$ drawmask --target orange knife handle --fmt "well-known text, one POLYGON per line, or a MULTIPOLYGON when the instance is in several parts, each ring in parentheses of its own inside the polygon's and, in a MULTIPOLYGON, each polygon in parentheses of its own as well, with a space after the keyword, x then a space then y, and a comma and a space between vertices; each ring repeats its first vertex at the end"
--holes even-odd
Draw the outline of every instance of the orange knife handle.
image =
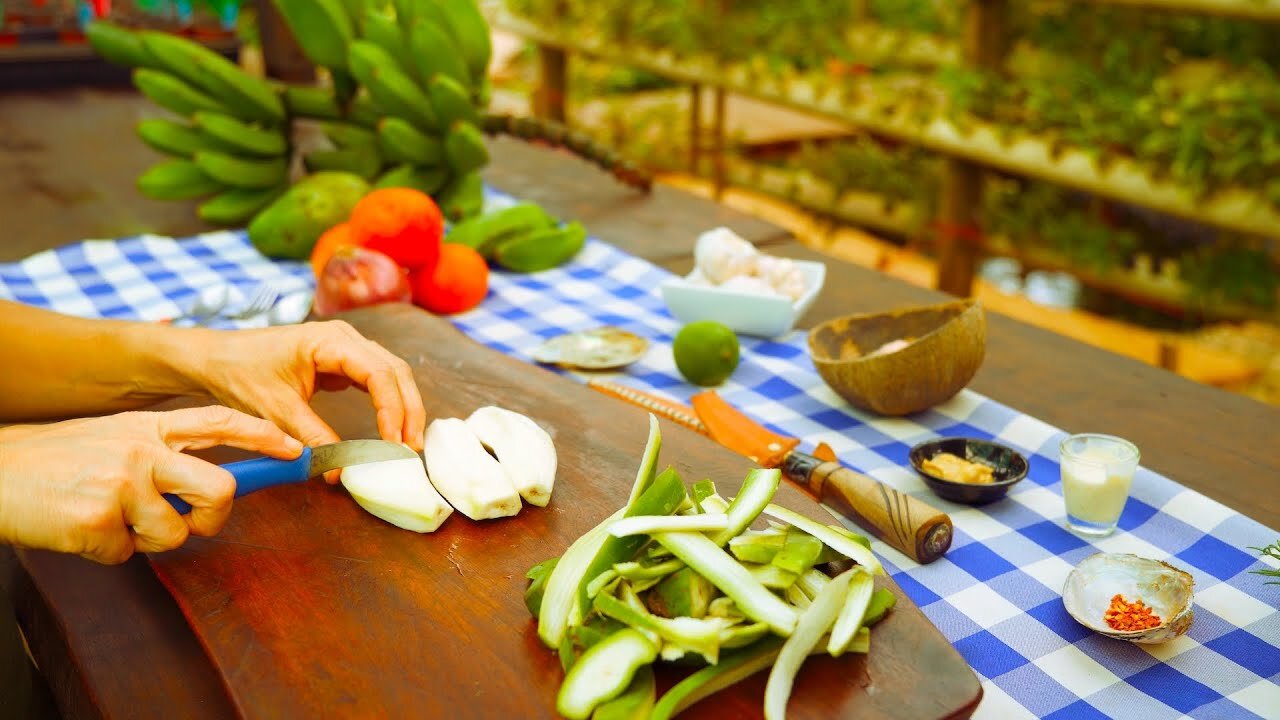
POLYGON ((806 487, 820 501, 832 506, 860 525, 872 531, 883 541, 922 564, 928 564, 942 556, 950 546, 953 534, 953 526, 949 515, 914 497, 900 492, 874 479, 834 462, 825 461, 794 452, 784 463, 783 471, 788 477, 806 487))

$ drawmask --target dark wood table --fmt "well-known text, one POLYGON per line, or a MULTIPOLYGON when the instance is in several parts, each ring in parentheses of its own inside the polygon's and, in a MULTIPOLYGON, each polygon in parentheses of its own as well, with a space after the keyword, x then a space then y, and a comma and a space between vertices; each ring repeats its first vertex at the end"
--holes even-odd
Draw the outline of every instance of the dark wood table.
MULTIPOLYGON (((991 313, 987 359, 970 388, 1066 430, 1111 432, 1129 438, 1142 449, 1144 464, 1273 528, 1280 528, 1280 497, 1273 478, 1280 477, 1280 454, 1274 447, 1279 410, 991 313)), ((235 716, 215 672, 174 603, 142 557, 118 567, 104 567, 72 557, 23 550, 3 579, 12 592, 21 625, 65 715, 70 718, 225 718, 235 716)), ((5 218, 5 239, 0 242, 0 261, 17 259, 38 250, 89 237, 109 237, 144 231, 180 235, 204 230, 184 205, 143 200, 131 189, 134 176, 154 157, 131 134, 130 125, 147 107, 128 92, 71 91, 50 96, 0 96, 0 217, 5 218)), ((582 220, 592 233, 677 273, 689 270, 693 238, 702 231, 724 223, 773 253, 794 257, 816 257, 776 227, 665 188, 646 197, 621 187, 592 166, 563 154, 504 140, 495 143, 488 179, 501 189, 541 202, 552 211, 582 220)), ((828 282, 818 302, 800 324, 805 327, 838 314, 933 302, 943 296, 837 260, 823 258, 828 264, 828 282)))

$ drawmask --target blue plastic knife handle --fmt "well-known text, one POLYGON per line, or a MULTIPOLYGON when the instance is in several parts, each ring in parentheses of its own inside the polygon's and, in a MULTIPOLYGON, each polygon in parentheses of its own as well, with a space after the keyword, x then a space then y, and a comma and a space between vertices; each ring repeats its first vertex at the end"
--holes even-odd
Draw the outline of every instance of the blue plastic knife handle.
MULTIPOLYGON (((309 479, 312 453, 311 448, 305 446, 299 458, 289 461, 266 457, 230 463, 220 466, 231 472, 236 482, 235 498, 241 497, 252 492, 277 485, 304 482, 309 479)), ((164 496, 179 514, 186 514, 191 510, 191 506, 176 495, 167 492, 164 496)))

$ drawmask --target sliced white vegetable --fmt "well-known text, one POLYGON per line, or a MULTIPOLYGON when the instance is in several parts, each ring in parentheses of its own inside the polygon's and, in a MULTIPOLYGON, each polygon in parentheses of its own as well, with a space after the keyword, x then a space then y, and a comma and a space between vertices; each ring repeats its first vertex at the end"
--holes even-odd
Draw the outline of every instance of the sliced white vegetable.
POLYGON ((781 471, 776 469, 757 469, 749 472, 738 494, 725 510, 729 523, 714 539, 717 545, 724 545, 754 522, 773 497, 780 483, 781 471))
POLYGON ((623 516, 624 509, 619 510, 573 542, 562 555, 547 580, 538 618, 538 635, 545 645, 553 650, 558 648, 566 630, 575 619, 575 614, 580 614, 580 607, 577 601, 579 585, 582 581, 582 576, 608 537, 607 527, 612 521, 623 516))
POLYGON ((545 430, 527 416, 496 406, 486 406, 477 409, 465 420, 468 426, 484 446, 491 450, 521 497, 531 505, 544 507, 550 502, 557 470, 557 454, 552 438, 545 430))
POLYGON ((490 519, 516 515, 521 508, 520 495, 499 463, 485 450, 480 441, 463 420, 456 418, 442 418, 432 421, 425 432, 424 452, 427 475, 436 489, 455 509, 474 520, 490 519))
POLYGON ((653 538, 712 583, 727 596, 732 598, 744 614, 754 620, 767 623, 778 635, 789 636, 796 624, 796 613, 791 607, 763 586, 747 569, 711 540, 699 533, 655 533, 653 538))
POLYGON ((873 574, 885 574, 882 565, 870 550, 847 536, 791 510, 771 503, 764 509, 763 514, 789 524, 821 540, 824 544, 854 561, 873 574))
POLYGON ((610 533, 616 537, 621 537, 671 531, 711 531, 724 529, 728 526, 729 518, 723 514, 700 514, 687 516, 633 516, 617 521, 610 526, 610 533))
POLYGON ((711 495, 701 501, 703 512, 709 514, 716 513, 723 514, 727 513, 730 503, 718 495, 711 495))
POLYGON ((429 482, 423 460, 419 457, 414 457, 348 466, 341 471, 341 483, 358 504, 368 512, 400 528, 427 534, 437 529, 454 510, 429 482))
POLYGON ((850 581, 846 600, 831 631, 827 648, 830 655, 837 657, 846 651, 862 623, 873 592, 873 577, 860 567, 856 567, 847 572, 854 574, 850 581))
POLYGON ((830 582, 830 578, 823 572, 812 567, 800 576, 796 584, 803 590, 807 597, 811 600, 830 582))
POLYGON ((814 599, 811 604, 799 617, 794 630, 782 647, 767 680, 764 701, 764 715, 766 720, 781 720, 785 717, 787 704, 794 684, 794 680, 803 663, 819 644, 836 619, 846 599, 853 569, 834 578, 814 599))

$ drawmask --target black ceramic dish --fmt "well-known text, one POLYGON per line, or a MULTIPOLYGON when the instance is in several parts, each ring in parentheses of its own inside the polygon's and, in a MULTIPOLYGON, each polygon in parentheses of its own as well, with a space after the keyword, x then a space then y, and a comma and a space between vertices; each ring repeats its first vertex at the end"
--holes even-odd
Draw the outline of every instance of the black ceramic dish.
POLYGON ((935 493, 944 498, 956 502, 973 505, 981 505, 1003 498, 1011 487, 1022 480, 1028 472, 1028 461, 1023 455, 1007 446, 985 440, 969 438, 941 438, 919 443, 910 451, 909 458, 911 464, 935 493), (994 483, 989 484, 973 484, 950 481, 929 473, 923 467, 923 462, 945 451, 969 461, 988 465, 993 468, 994 483))

